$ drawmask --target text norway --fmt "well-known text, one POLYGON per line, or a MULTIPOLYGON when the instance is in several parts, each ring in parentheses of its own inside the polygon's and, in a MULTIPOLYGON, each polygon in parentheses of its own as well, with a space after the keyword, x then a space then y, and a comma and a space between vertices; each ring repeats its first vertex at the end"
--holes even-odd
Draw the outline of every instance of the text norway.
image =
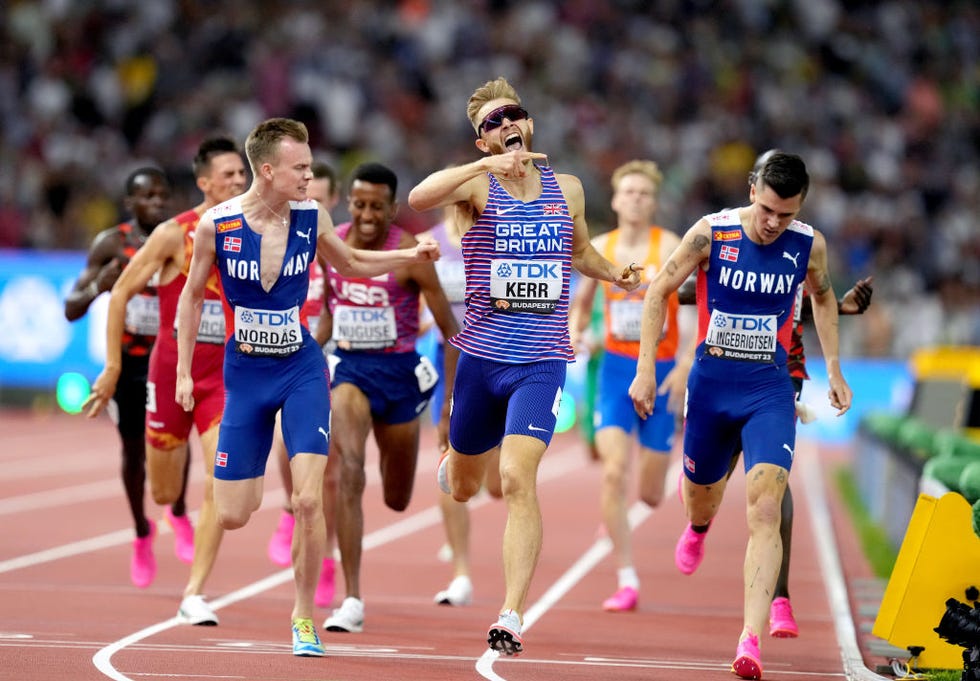
POLYGON ((719 283, 726 287, 744 291, 777 294, 785 294, 794 290, 795 274, 783 274, 746 272, 742 270, 734 270, 726 266, 722 266, 719 275, 719 283))
MULTIPOLYGON (((259 262, 255 260, 230 258, 225 261, 226 272, 231 278, 249 281, 261 281, 259 262)), ((281 275, 285 277, 307 273, 309 265, 309 253, 299 253, 291 258, 287 258, 283 264, 281 275)))

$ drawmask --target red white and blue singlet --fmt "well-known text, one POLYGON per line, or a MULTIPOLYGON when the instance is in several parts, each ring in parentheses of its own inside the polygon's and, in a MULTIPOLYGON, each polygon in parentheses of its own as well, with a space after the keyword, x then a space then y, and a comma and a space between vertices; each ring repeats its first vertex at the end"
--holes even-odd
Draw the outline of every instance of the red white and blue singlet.
POLYGON ((568 364, 575 359, 569 342, 568 313, 574 223, 562 191, 551 168, 543 165, 540 170, 542 187, 540 197, 527 203, 510 196, 490 173, 487 203, 478 220, 462 238, 466 285, 466 312, 463 330, 448 341, 461 350, 456 373, 449 436, 453 448, 464 455, 486 452, 509 434, 521 434, 537 438, 548 444, 553 436, 568 364))
POLYGON ((575 361, 569 341, 568 319, 573 221, 553 171, 549 166, 540 166, 542 189, 540 197, 527 203, 517 200, 504 190, 492 174, 489 178, 489 193, 484 211, 462 239, 466 281, 466 312, 464 329, 449 341, 464 352, 474 356, 506 363, 524 363, 548 359, 575 361))

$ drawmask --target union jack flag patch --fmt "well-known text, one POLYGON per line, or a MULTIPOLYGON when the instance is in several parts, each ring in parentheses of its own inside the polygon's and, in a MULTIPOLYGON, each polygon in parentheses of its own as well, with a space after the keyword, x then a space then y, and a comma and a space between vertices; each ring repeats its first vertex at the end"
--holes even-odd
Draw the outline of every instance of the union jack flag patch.
POLYGON ((723 260, 734 262, 738 261, 739 248, 731 245, 722 245, 718 256, 723 260))
POLYGON ((543 213, 546 215, 561 215, 566 213, 565 207, 561 204, 545 204, 542 208, 543 213))

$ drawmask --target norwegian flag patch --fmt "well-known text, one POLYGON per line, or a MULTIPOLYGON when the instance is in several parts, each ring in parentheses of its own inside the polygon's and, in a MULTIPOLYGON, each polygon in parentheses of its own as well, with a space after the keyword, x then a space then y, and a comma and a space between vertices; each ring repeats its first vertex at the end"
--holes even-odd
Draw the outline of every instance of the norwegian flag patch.
POLYGON ((228 463, 228 453, 219 451, 216 454, 215 465, 219 467, 227 467, 228 463))
POLYGON ((739 248, 731 245, 722 245, 718 256, 723 260, 734 262, 738 261, 739 248))
POLYGON ((228 236, 230 237, 225 237, 223 245, 223 250, 227 252, 232 252, 237 253, 241 251, 241 237, 232 237, 228 236))

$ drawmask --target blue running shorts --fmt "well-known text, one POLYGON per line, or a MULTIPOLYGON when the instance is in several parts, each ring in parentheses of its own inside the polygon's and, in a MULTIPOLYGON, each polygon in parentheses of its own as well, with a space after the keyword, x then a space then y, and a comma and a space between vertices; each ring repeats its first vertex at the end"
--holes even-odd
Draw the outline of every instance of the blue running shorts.
MULTIPOLYGON (((644 420, 637 415, 628 391, 636 373, 637 359, 607 351, 603 355, 600 367, 594 423, 596 431, 609 427, 617 427, 630 434, 638 431, 638 440, 643 447, 660 452, 671 452, 675 428, 675 415, 667 410, 668 395, 658 395, 655 400, 653 414, 644 420)), ((656 379, 659 386, 676 363, 672 360, 662 360, 655 363, 656 379)))
POLYGON ((568 364, 563 360, 546 360, 528 363, 512 364, 480 358, 461 352, 457 367, 450 421, 449 440, 454 450, 462 454, 481 454, 498 445, 506 435, 517 434, 536 437, 548 445, 553 437, 568 364))
POLYGON ((794 454, 796 425, 794 385, 787 372, 774 366, 771 373, 761 377, 757 372, 751 380, 740 380, 736 377, 712 377, 698 371, 696 362, 688 381, 687 417, 684 439, 684 466, 687 477, 697 484, 713 484, 726 476, 732 456, 737 455, 740 447, 743 452, 743 464, 746 472, 759 463, 772 463, 790 471, 794 454))
POLYGON ((413 421, 424 411, 437 385, 439 376, 429 359, 414 351, 402 353, 373 353, 336 350, 334 356, 331 387, 336 387, 343 383, 350 383, 358 387, 369 400, 372 417, 379 422, 393 425, 413 421))
POLYGON ((226 395, 225 408, 220 427, 215 464, 215 479, 240 480, 264 476, 275 425, 275 415, 281 408, 283 437, 291 459, 295 453, 327 454, 329 443, 330 398, 326 362, 318 344, 310 338, 297 352, 285 358, 226 356, 224 375, 226 395))

